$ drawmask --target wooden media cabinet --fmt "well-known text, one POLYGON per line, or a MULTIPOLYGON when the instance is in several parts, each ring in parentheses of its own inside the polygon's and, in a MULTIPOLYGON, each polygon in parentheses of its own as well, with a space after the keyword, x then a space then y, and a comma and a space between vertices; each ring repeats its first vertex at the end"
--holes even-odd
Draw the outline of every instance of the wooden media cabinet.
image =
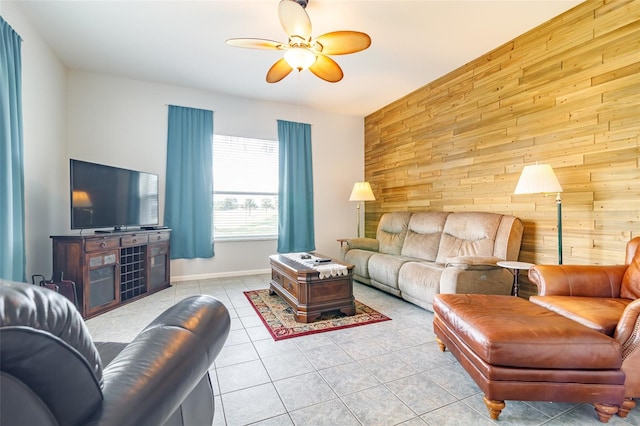
POLYGON ((53 243, 53 270, 56 274, 62 271, 64 278, 75 282, 79 303, 78 308, 84 318, 89 318, 112 309, 124 303, 143 297, 170 286, 170 229, 160 230, 138 230, 109 233, 99 233, 83 235, 73 235, 51 236, 53 243))

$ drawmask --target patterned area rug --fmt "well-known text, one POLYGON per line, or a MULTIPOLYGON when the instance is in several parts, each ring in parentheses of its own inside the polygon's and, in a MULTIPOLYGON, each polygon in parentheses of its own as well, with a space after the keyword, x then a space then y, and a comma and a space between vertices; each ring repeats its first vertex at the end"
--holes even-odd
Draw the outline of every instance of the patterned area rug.
POLYGON ((263 290, 245 291, 244 293, 264 323, 275 341, 312 334, 386 321, 392 319, 355 300, 356 314, 352 316, 347 316, 340 312, 331 312, 323 313, 319 319, 309 324, 295 322, 292 308, 277 294, 269 295, 269 290, 263 290))

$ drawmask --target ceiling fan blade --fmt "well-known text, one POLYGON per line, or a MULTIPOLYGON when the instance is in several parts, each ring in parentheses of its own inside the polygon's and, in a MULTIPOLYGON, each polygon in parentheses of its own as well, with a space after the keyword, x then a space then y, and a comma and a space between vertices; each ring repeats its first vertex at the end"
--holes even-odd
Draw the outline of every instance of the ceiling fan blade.
POLYGON ((365 33, 353 31, 338 31, 327 33, 315 39, 316 44, 321 45, 320 52, 326 55, 337 55, 355 53, 367 49, 371 44, 371 38, 365 33))
POLYGON ((267 83, 274 83, 278 82, 284 78, 293 70, 291 66, 286 62, 284 58, 282 58, 272 65, 267 74, 266 79, 267 83))
POLYGON ((279 4, 278 11, 280 22, 289 37, 298 36, 307 41, 310 39, 312 29, 311 22, 306 12, 302 6, 293 0, 281 0, 279 4))
POLYGON ((226 44, 230 46, 237 47, 245 48, 262 49, 283 49, 285 46, 280 42, 275 41, 271 40, 254 38, 235 38, 226 40, 226 44))
POLYGON ((340 81, 343 77, 343 72, 339 65, 332 59, 322 54, 318 54, 315 62, 309 69, 313 74, 322 79, 326 81, 334 83, 340 81))

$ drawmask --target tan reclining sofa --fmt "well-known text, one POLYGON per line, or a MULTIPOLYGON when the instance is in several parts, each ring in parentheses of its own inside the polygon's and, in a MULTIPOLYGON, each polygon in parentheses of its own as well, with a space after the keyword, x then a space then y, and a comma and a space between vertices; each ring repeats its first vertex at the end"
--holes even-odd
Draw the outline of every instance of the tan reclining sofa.
POLYGON ((423 308, 433 311, 432 305, 434 295, 440 293, 511 294, 513 277, 511 272, 496 265, 497 261, 506 260, 517 261, 519 253, 523 230, 522 222, 514 216, 482 212, 405 212, 384 213, 379 222, 375 239, 361 238, 348 240, 342 248, 342 260, 354 266, 354 279, 400 297, 423 308))

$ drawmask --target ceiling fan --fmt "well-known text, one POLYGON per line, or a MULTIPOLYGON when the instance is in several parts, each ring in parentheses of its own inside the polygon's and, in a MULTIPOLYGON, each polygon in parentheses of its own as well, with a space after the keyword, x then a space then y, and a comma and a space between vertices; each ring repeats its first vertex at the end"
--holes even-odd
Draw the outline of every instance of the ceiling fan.
POLYGON ((371 43, 370 37, 365 33, 354 31, 340 31, 330 32, 315 38, 311 37, 311 22, 305 10, 308 0, 280 0, 278 8, 280 22, 288 36, 288 41, 284 43, 271 40, 255 38, 233 38, 226 41, 228 45, 236 47, 284 51, 284 57, 277 61, 269 70, 265 80, 270 83, 275 83, 283 79, 294 69, 301 71, 308 68, 314 75, 326 81, 334 83, 340 81, 343 77, 343 72, 339 65, 327 55, 340 55, 354 53, 367 49, 371 43))

